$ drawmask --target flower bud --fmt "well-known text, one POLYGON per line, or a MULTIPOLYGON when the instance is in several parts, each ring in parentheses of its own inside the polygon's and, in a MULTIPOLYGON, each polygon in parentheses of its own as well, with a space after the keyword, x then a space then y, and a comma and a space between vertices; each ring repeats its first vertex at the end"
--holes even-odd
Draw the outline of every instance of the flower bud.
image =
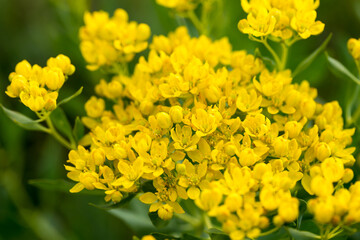
POLYGON ((156 114, 156 118, 160 127, 166 129, 171 127, 172 125, 172 123, 171 118, 169 114, 164 112, 160 112, 156 114))
POLYGON ((174 123, 178 123, 182 122, 183 116, 183 110, 181 106, 172 106, 170 109, 169 113, 173 122, 174 123))

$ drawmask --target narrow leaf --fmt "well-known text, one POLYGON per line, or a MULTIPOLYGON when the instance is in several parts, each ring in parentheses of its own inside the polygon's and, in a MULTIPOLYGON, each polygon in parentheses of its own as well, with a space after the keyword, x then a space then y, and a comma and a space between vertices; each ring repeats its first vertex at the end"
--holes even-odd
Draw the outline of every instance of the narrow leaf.
POLYGON ((49 132, 49 130, 38 122, 38 121, 32 119, 18 112, 10 110, 6 108, 2 105, 0 103, 0 105, 7 117, 8 117, 15 123, 21 127, 28 130, 41 131, 45 132, 49 132))
POLYGON ((320 236, 315 234, 311 232, 306 231, 302 231, 292 228, 287 228, 287 229, 289 233, 294 239, 295 240, 310 240, 321 239, 321 237, 320 236))
MULTIPOLYGON (((61 192, 70 193, 69 190, 73 187, 74 183, 61 179, 33 179, 28 181, 29 184, 43 190, 52 191, 57 191, 61 192)), ((95 190, 87 190, 85 189, 80 192, 76 194, 93 195, 104 195, 103 191, 95 190)))
MULTIPOLYGON (((159 233, 153 233, 151 234, 154 238, 155 237, 156 240, 180 240, 180 238, 177 238, 170 235, 159 233)), ((184 238, 183 238, 181 239, 186 239, 184 238)))
POLYGON ((107 210, 122 207, 131 201, 136 195, 137 194, 129 194, 128 196, 124 198, 118 203, 111 202, 109 203, 100 205, 98 204, 89 203, 90 206, 93 206, 100 209, 107 210))
POLYGON ((74 127, 72 131, 73 135, 75 139, 76 143, 78 143, 80 139, 84 136, 85 132, 85 130, 84 126, 79 117, 76 117, 74 127))
POLYGON ((66 98, 59 102, 57 106, 59 106, 66 103, 70 101, 81 94, 82 92, 83 88, 82 86, 79 90, 72 95, 66 98))
POLYGON ((292 75, 294 77, 298 75, 301 72, 308 68, 311 64, 320 54, 320 53, 324 51, 332 37, 332 33, 330 33, 323 43, 311 54, 300 63, 295 70, 292 75))
POLYGON ((230 237, 228 235, 221 231, 215 228, 212 228, 208 230, 208 234, 209 234, 211 240, 230 240, 230 237))
POLYGON ((50 116, 52 122, 57 130, 58 130, 72 142, 74 141, 74 138, 72 132, 72 128, 66 116, 66 115, 62 109, 58 107, 53 111, 52 112, 50 116))
POLYGON ((349 79, 353 81, 357 84, 360 84, 360 80, 356 77, 341 63, 337 60, 327 55, 327 59, 331 67, 330 69, 334 72, 335 76, 336 75, 340 78, 344 78, 349 79))

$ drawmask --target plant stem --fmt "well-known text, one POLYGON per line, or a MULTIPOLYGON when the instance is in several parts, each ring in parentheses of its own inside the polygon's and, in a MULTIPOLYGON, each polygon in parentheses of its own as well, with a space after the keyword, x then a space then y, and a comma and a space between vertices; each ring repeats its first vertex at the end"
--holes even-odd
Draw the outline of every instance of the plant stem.
POLYGON ((48 118, 47 116, 46 121, 46 122, 50 130, 50 134, 58 141, 64 146, 70 150, 76 148, 75 143, 70 143, 57 132, 49 116, 48 118))
POLYGON ((200 35, 205 34, 203 23, 201 22, 194 12, 195 11, 189 11, 187 15, 189 19, 190 19, 197 30, 198 30, 199 34, 200 35))
POLYGON ((282 62, 277 54, 274 50, 268 43, 266 37, 265 39, 261 41, 267 49, 270 52, 274 59, 277 65, 277 68, 280 70, 283 63, 282 62))
POLYGON ((277 231, 278 229, 279 231, 279 227, 275 227, 277 228, 274 228, 266 232, 261 233, 259 236, 259 237, 268 235, 277 231))
POLYGON ((282 53, 281 64, 279 68, 279 70, 284 70, 286 66, 288 54, 288 48, 285 43, 283 43, 281 44, 282 48, 282 53))

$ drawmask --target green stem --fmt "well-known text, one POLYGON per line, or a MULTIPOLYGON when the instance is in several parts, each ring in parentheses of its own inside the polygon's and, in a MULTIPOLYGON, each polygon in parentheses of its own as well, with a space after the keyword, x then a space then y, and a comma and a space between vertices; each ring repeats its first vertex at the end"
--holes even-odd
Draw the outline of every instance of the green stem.
POLYGON ((277 65, 277 67, 280 71, 282 63, 282 62, 277 54, 274 50, 268 43, 266 37, 265 39, 261 41, 267 49, 270 52, 274 59, 277 65))
POLYGON ((57 132, 49 116, 48 118, 47 116, 46 121, 46 122, 50 130, 50 134, 58 141, 64 146, 70 150, 72 149, 76 149, 75 143, 70 143, 57 132))
POLYGON ((199 19, 194 12, 195 11, 189 11, 187 15, 188 17, 191 21, 197 30, 198 30, 200 36, 201 35, 205 33, 203 24, 199 19))
POLYGON ((288 48, 285 43, 283 43, 281 44, 282 48, 282 53, 281 64, 279 68, 279 70, 284 70, 286 66, 288 54, 288 48))
POLYGON ((205 212, 203 216, 204 217, 204 221, 205 225, 207 228, 208 229, 214 228, 213 227, 213 226, 211 222, 211 220, 207 214, 205 212))
POLYGON ((274 228, 266 232, 261 233, 259 236, 260 237, 268 235, 277 231, 278 229, 279 231, 279 227, 275 227, 277 228, 274 228))

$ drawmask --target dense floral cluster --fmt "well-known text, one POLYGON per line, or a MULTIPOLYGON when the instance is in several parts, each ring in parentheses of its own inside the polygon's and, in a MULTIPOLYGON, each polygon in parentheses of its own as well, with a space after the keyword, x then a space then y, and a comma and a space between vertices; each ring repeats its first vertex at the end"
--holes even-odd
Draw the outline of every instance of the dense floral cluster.
POLYGON ((17 64, 14 72, 9 75, 9 79, 11 83, 7 88, 6 94, 13 98, 20 98, 21 102, 35 112, 48 111, 53 111, 56 107, 56 102, 58 95, 58 90, 62 87, 68 76, 74 74, 75 68, 71 63, 68 57, 61 54, 54 58, 50 58, 47 62, 47 66, 43 68, 35 64, 32 67, 28 61, 24 60, 17 64))
POLYGON ((357 197, 359 182, 348 190, 342 187, 353 179, 353 172, 349 167, 356 161, 351 154, 356 149, 347 147, 351 142, 354 129, 343 129, 342 111, 337 102, 322 104, 316 102, 317 92, 305 81, 293 85, 290 70, 274 71, 267 70, 261 60, 243 51, 234 51, 226 38, 214 41, 205 36, 192 38, 183 26, 167 36, 154 36, 147 59, 141 56, 132 76, 116 75, 108 82, 102 79, 95 89, 100 98, 94 96, 86 103, 85 108, 88 116, 82 120, 91 131, 91 145, 88 150, 81 146, 69 153, 68 177, 77 182, 70 192, 78 192, 85 188, 104 190, 106 201, 118 202, 129 194, 136 193, 146 181, 152 181, 156 192, 145 192, 139 199, 150 206, 150 212, 157 212, 159 217, 165 220, 171 219, 174 213, 182 213, 181 200, 191 199, 210 216, 216 218, 222 225, 223 231, 229 234, 232 239, 255 238, 272 223, 277 226, 296 220, 299 210, 299 202, 293 190, 300 180, 305 190, 316 198, 309 201, 309 208, 319 223, 338 223, 343 220, 348 224, 360 221, 360 206, 353 201, 357 197), (113 104, 111 108, 105 109, 106 102, 113 104))
POLYGON ((291 0, 287 1, 277 0, 241 0, 242 7, 247 14, 248 12, 247 18, 240 21, 238 25, 240 31, 255 37, 274 37, 279 38, 282 40, 288 40, 292 38, 300 37, 304 39, 308 38, 312 35, 318 35, 324 30, 324 25, 321 21, 316 21, 317 14, 315 10, 319 5, 320 0, 291 0))
POLYGON ((84 16, 85 25, 80 30, 80 38, 81 42, 80 47, 82 53, 84 57, 89 64, 87 69, 95 70, 103 66, 107 66, 120 67, 115 65, 125 63, 131 61, 134 57, 135 54, 140 52, 147 48, 148 43, 147 40, 150 36, 150 27, 146 24, 139 24, 133 21, 131 22, 128 21, 128 14, 122 9, 115 10, 114 17, 109 18, 109 13, 102 11, 91 13, 87 12, 84 16))
MULTIPOLYGON (((227 38, 213 40, 206 36, 191 37, 185 27, 180 27, 167 35, 154 36, 149 45, 150 29, 147 25, 128 21, 128 14, 119 8, 111 19, 106 12, 85 13, 85 26, 80 29, 81 49, 91 71, 103 66, 111 75, 110 82, 103 78, 95 88, 96 96, 92 96, 85 104, 86 116, 81 120, 91 131, 77 148, 70 151, 67 165, 68 177, 77 183, 70 191, 74 193, 87 189, 104 191, 106 201, 117 203, 129 196, 144 191, 139 198, 143 203, 150 205, 149 212, 156 212, 161 219, 169 220, 176 214, 184 213, 182 202, 188 199, 193 200, 195 205, 220 224, 223 230, 232 239, 257 238, 265 231, 293 222, 299 217, 300 199, 297 195, 299 189, 304 189, 304 194, 308 194, 307 207, 317 223, 323 226, 349 225, 360 222, 360 181, 351 184, 354 174, 350 167, 356 162, 352 154, 356 148, 350 147, 355 129, 344 129, 342 110, 337 101, 321 104, 316 101, 317 91, 309 86, 309 82, 292 83, 292 72, 284 69, 287 61, 272 53, 279 67, 274 70, 266 66, 260 59, 244 51, 234 51, 227 38), (132 74, 126 70, 127 62, 133 60, 135 54, 149 48, 148 57, 140 56, 132 74), (150 183, 154 190, 144 190, 143 186, 150 183)), ((267 37, 283 40, 284 56, 287 52, 286 47, 300 38, 306 38, 323 32, 324 24, 316 20, 316 8, 320 5, 318 0, 294 0, 288 1, 266 0, 241 0, 242 6, 249 16, 239 22, 239 29, 264 44, 271 52, 271 48, 266 41, 267 37)), ((75 69, 66 56, 60 55, 47 61, 47 67, 32 66, 25 60, 17 65, 14 73, 10 74, 10 84, 6 93, 11 97, 19 97, 23 103, 35 112, 55 110, 59 90, 66 79, 75 69)), ((200 1, 178 0, 167 1, 157 0, 159 4, 180 11, 193 10, 200 1)), ((350 39, 348 43, 349 51, 358 63, 360 58, 360 40, 350 39)), ((143 238, 154 239, 151 235, 143 238)))

